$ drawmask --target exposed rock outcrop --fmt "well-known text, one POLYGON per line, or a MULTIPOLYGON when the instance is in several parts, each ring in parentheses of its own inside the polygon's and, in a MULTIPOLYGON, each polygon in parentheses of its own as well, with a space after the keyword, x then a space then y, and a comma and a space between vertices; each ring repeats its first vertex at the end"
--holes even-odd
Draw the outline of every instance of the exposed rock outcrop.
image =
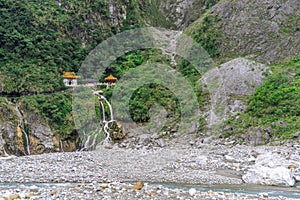
POLYGON ((241 112, 245 109, 245 105, 239 98, 253 93, 256 87, 260 86, 265 78, 264 73, 268 72, 269 70, 267 66, 243 58, 239 58, 230 61, 224 64, 219 67, 213 69, 208 72, 203 76, 202 80, 205 85, 211 96, 209 110, 207 113, 207 121, 209 127, 219 124, 230 115, 234 115, 241 112))
POLYGON ((42 118, 38 115, 29 113, 26 117, 28 125, 30 132, 30 146, 33 151, 37 154, 51 152, 55 151, 55 147, 54 140, 53 141, 54 134, 47 122, 42 118))
MULTIPOLYGON (((153 26, 157 27, 157 26, 161 27, 174 29, 178 30, 182 30, 186 28, 190 24, 196 20, 200 17, 211 7, 216 4, 219 0, 202 1, 188 0, 159 0, 153 1, 148 1, 140 2, 141 6, 139 7, 146 7, 144 15, 150 17, 145 17, 146 22, 153 26)), ((144 12, 143 8, 141 12, 144 12)))
POLYGON ((66 139, 60 143, 58 136, 51 129, 46 119, 36 114, 26 111, 21 114, 20 109, 16 110, 16 105, 8 101, 1 102, 0 110, 1 114, 0 119, 0 156, 16 155, 19 156, 31 154, 37 154, 53 152, 62 151, 62 150, 69 151, 76 151, 76 146, 74 139, 66 139), (25 138, 24 131, 26 131, 28 142, 25 138), (24 127, 20 127, 21 119, 24 127))
MULTIPOLYGON (((222 35, 218 40, 219 48, 221 52, 221 57, 230 57, 238 55, 247 56, 254 58, 258 61, 266 63, 272 63, 283 60, 284 58, 294 56, 300 53, 300 27, 299 23, 300 19, 300 1, 296 0, 291 0, 287 1, 281 0, 225 0, 215 5, 209 13, 218 16, 219 20, 212 24, 215 30, 219 30, 222 35)), ((202 19, 199 19, 187 29, 194 35, 202 24, 202 19)))
POLYGON ((221 44, 221 49, 224 54, 234 54, 247 55, 252 57, 259 61, 269 62, 271 63, 282 60, 283 58, 296 55, 300 53, 300 28, 299 30, 300 12, 299 8, 300 4, 300 1, 296 0, 283 1, 283 0, 236 0, 232 1, 225 1, 217 5, 212 9, 211 13, 216 14, 221 18, 218 25, 224 33, 223 41, 221 44))

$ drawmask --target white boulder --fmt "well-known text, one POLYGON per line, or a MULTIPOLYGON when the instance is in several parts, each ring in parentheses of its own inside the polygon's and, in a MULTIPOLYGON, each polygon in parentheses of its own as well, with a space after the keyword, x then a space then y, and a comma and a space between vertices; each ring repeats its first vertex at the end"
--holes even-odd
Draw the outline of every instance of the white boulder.
POLYGON ((257 184, 266 185, 287 186, 294 186, 296 181, 294 179, 292 171, 287 168, 281 166, 281 167, 272 168, 263 166, 255 166, 247 172, 243 177, 243 179, 246 183, 257 184))
POLYGON ((281 186, 295 186, 296 181, 294 177, 294 169, 289 168, 290 165, 296 163, 289 163, 292 161, 287 160, 279 155, 275 153, 269 153, 258 156, 256 160, 255 165, 252 166, 242 178, 244 182, 252 184, 270 185, 281 186))

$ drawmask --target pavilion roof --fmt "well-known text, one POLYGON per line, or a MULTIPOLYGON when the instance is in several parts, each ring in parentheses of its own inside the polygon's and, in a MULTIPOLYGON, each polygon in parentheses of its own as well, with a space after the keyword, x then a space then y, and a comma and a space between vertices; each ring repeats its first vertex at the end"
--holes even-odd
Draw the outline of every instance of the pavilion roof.
POLYGON ((109 76, 104 79, 107 81, 116 81, 118 79, 111 74, 109 76))
POLYGON ((81 77, 79 76, 75 76, 77 75, 73 72, 64 72, 63 74, 63 78, 70 79, 77 79, 81 77))

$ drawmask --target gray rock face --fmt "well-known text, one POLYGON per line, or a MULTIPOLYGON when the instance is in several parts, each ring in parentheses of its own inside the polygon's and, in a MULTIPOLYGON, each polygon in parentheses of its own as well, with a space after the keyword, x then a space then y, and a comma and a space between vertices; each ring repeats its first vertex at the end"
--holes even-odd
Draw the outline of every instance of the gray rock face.
POLYGON ((257 60, 269 63, 273 63, 281 60, 286 57, 296 55, 300 53, 300 33, 299 29, 300 13, 299 7, 300 5, 300 0, 288 0, 290 1, 278 0, 227 0, 220 3, 213 7, 211 11, 212 14, 217 14, 221 19, 215 27, 222 30, 223 36, 221 43, 221 50, 223 54, 246 55, 253 57, 257 60))
POLYGON ((185 19, 188 12, 191 9, 194 2, 194 0, 180 0, 172 1, 166 0, 168 1, 162 1, 160 5, 160 10, 165 16, 167 20, 172 21, 177 28, 180 28, 186 25, 184 24, 187 23, 185 19))
POLYGON ((0 156, 6 155, 7 154, 5 150, 5 144, 6 144, 3 137, 3 133, 2 128, 3 130, 2 124, 0 124, 0 131, 1 129, 0 134, 0 156))
POLYGON ((36 115, 31 114, 27 114, 27 121, 29 125, 30 131, 30 133, 34 136, 39 140, 41 145, 42 145, 46 148, 53 150, 54 146, 53 138, 54 136, 52 131, 51 130, 51 129, 45 120, 40 117, 36 115))
POLYGON ((18 141, 16 133, 16 129, 7 121, 3 121, 5 122, 0 123, 0 156, 6 156, 10 154, 19 155, 24 155, 23 149, 24 150, 23 146, 20 147, 19 141, 18 141))
POLYGON ((266 185, 287 186, 294 186, 296 182, 294 176, 293 169, 288 167, 291 166, 298 165, 293 163, 292 163, 276 154, 272 153, 268 153, 258 156, 257 158, 254 166, 252 166, 246 174, 242 177, 243 179, 246 183, 266 185))
POLYGON ((269 133, 258 129, 256 130, 248 131, 248 132, 245 137, 244 140, 245 142, 255 146, 258 145, 262 145, 268 143, 270 139, 270 137, 269 133))
POLYGON ((210 108, 207 114, 208 115, 207 120, 209 127, 218 124, 228 117, 228 115, 234 115, 241 112, 245 109, 245 105, 239 99, 239 98, 253 93, 256 87, 260 86, 265 78, 264 73, 269 71, 268 67, 262 64, 257 63, 243 58, 237 58, 209 71, 203 76, 202 80, 209 92, 211 96, 210 104, 210 108))
POLYGON ((208 4, 214 4, 219 1, 217 1, 217 0, 213 2, 202 1, 188 0, 164 0, 159 2, 159 10, 166 19, 169 22, 178 29, 182 30, 188 26, 191 23, 204 14, 204 13, 211 5, 208 4))
POLYGON ((38 115, 27 112, 22 111, 22 112, 17 113, 15 109, 15 104, 8 102, 3 103, 2 113, 5 115, 1 117, 0 126, 0 156, 16 155, 19 156, 30 154, 38 154, 58 151, 59 150, 57 141, 55 144, 56 139, 50 127, 45 119, 38 115), (29 153, 27 150, 27 143, 24 139, 24 133, 20 125, 21 117, 25 128, 26 133, 28 138, 29 146, 29 153))
POLYGON ((46 148, 54 148, 54 144, 52 139, 53 135, 53 134, 49 126, 50 125, 34 124, 31 126, 32 128, 31 130, 33 135, 37 137, 46 148))

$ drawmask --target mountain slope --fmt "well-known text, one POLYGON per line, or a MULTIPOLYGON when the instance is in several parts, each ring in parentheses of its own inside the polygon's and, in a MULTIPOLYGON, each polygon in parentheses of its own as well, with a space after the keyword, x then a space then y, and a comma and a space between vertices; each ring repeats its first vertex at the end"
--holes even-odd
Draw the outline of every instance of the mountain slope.
POLYGON ((222 62, 238 56, 246 56, 265 63, 274 63, 282 61, 286 57, 291 57, 300 53, 300 2, 297 0, 282 1, 284 0, 274 0, 270 1, 264 0, 248 0, 244 1, 240 0, 224 0, 219 3, 208 12, 205 17, 199 19, 186 29, 186 33, 192 35, 195 40, 210 48, 215 48, 215 53, 211 56, 217 56, 222 62))
POLYGON ((139 23, 139 16, 128 16, 126 8, 131 6, 131 2, 118 0, 114 1, 65 1, 47 2, 38 0, 26 2, 7 0, 0 0, 0 7, 1 11, 0 34, 1 43, 0 48, 0 83, 2 92, 17 94, 25 94, 29 92, 39 93, 40 92, 52 92, 63 88, 61 73, 64 71, 77 71, 88 52, 100 42, 104 39, 117 32, 122 28, 130 28, 131 26, 139 23))
MULTIPOLYGON (((299 127, 299 113, 290 111, 297 108, 299 100, 298 67, 299 57, 291 58, 300 54, 300 2, 296 0, 285 1, 281 0, 245 0, 211 0, 207 1, 199 0, 148 0, 144 1, 130 0, 98 0, 94 1, 84 0, 60 0, 52 2, 33 0, 26 2, 7 0, 0 0, 0 73, 0 94, 10 96, 1 98, 0 108, 4 114, 0 116, 0 135, 5 140, 8 136, 17 137, 20 132, 20 121, 14 107, 18 106, 24 118, 24 122, 30 137, 37 132, 35 127, 41 127, 56 138, 55 148, 50 151, 59 150, 58 138, 62 138, 74 150, 76 144, 76 132, 71 114, 72 104, 72 95, 66 91, 61 76, 63 71, 78 71, 82 62, 91 50, 98 44, 107 38, 124 30, 147 26, 155 26, 181 30, 190 35, 213 57, 216 62, 222 63, 237 57, 246 57, 266 64, 271 63, 282 63, 271 67, 274 74, 248 99, 242 99, 248 104, 248 108, 238 121, 233 118, 228 123, 235 128, 227 133, 249 132, 248 128, 267 128, 278 121, 287 124, 287 129, 273 125, 274 135, 283 135, 287 133, 290 137, 299 127), (33 119, 37 119, 38 123, 45 126, 32 126, 33 119), (9 118, 4 113, 11 113, 9 118), (277 77, 281 73, 283 78, 277 77), (278 85, 274 84, 278 80, 278 85)), ((169 116, 178 109, 171 108, 176 99, 171 97, 172 102, 166 98, 173 95, 167 89, 154 85, 138 89, 130 103, 132 116, 136 122, 147 122, 149 118, 149 109, 160 97, 163 105, 170 111, 169 116), (149 95, 153 98, 144 98, 149 95)), ((170 64, 169 56, 161 55, 161 51, 153 49, 131 52, 117 59, 112 68, 105 72, 119 77, 131 69, 148 61, 170 64)), ((182 61, 175 67, 194 85, 201 76, 188 62, 182 61)), ((207 94, 200 90, 196 90, 200 106, 208 104, 207 94)), ((105 95, 110 96, 113 90, 106 90, 105 95)), ((12 149, 9 153, 15 153, 12 149)), ((171 131, 175 129, 168 127, 171 131)), ((205 125, 204 120, 200 121, 205 125)))

